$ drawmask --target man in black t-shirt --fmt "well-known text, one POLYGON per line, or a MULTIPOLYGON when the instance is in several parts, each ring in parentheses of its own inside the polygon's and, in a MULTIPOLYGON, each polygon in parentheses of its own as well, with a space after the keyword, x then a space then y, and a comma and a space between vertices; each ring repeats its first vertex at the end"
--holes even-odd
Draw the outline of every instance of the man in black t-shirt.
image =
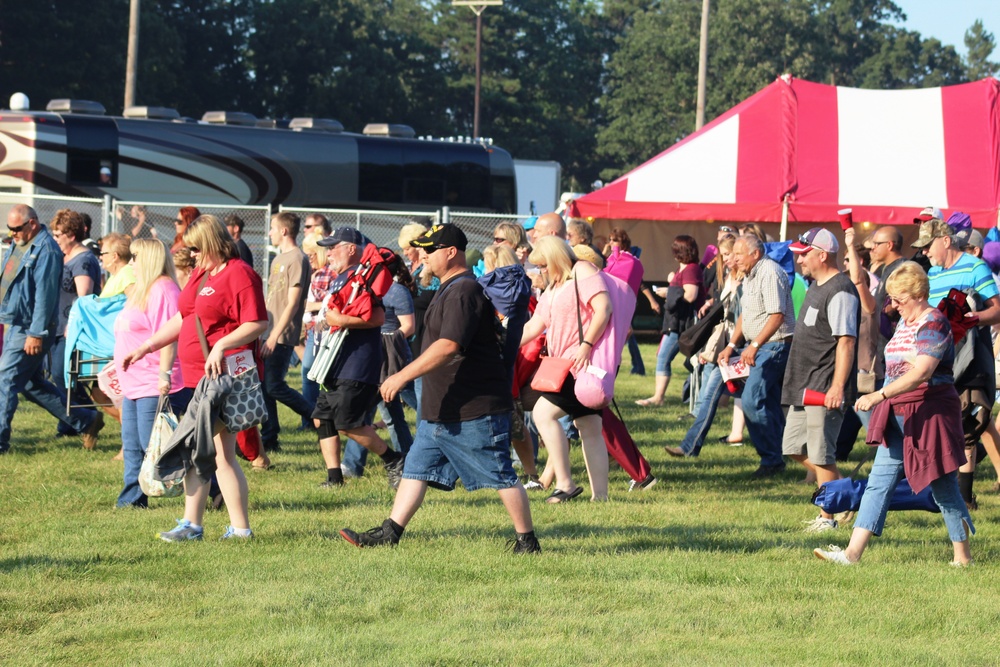
MULTIPOLYGON (((846 410, 853 404, 856 391, 856 346, 860 308, 858 293, 849 276, 837 269, 838 241, 829 230, 817 227, 810 230, 790 246, 803 276, 814 280, 800 308, 781 390, 781 403, 788 408, 782 443, 782 453, 801 463, 815 474, 817 486, 842 478, 836 463, 837 441, 846 410), (806 391, 822 394, 822 403, 818 404, 806 398, 806 391)), ((808 523, 807 532, 820 532, 837 528, 837 520, 822 510, 818 517, 808 523)))
POLYGON ((494 331, 494 308, 466 267, 465 254, 468 239, 455 225, 438 225, 410 243, 426 252, 426 263, 442 282, 425 315, 421 355, 398 373, 385 379, 380 389, 383 399, 390 402, 409 381, 422 376, 421 420, 407 458, 392 512, 382 525, 361 533, 345 528, 339 532, 345 540, 359 547, 395 545, 422 502, 428 486, 452 491, 459 477, 469 492, 482 488, 496 488, 518 534, 512 541, 513 553, 536 553, 541 551, 534 533, 527 495, 514 471, 510 455, 510 424, 512 405, 510 386, 494 331))

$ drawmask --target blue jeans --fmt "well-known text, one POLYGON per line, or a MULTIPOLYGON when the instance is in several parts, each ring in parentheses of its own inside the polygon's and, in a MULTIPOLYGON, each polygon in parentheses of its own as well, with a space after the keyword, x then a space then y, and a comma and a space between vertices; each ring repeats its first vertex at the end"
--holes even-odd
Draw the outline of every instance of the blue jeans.
POLYGON ((632 365, 631 374, 640 375, 645 375, 645 368, 637 340, 634 334, 630 335, 627 343, 632 365))
MULTIPOLYGON (((879 446, 855 522, 853 527, 867 529, 877 536, 881 535, 892 495, 904 475, 903 454, 903 419, 898 416, 888 422, 885 432, 886 446, 879 446)), ((931 482, 930 486, 933 497, 939 506, 951 541, 960 542, 969 538, 963 522, 967 523, 970 531, 974 534, 975 530, 969 512, 960 492, 957 480, 957 472, 952 472, 931 482)), ((863 413, 863 421, 867 424, 869 414, 863 413)))
POLYGON ((701 388, 695 410, 695 419, 682 440, 680 447, 687 456, 698 456, 714 420, 719 400, 727 390, 721 372, 715 364, 707 364, 703 367, 701 388))
POLYGON ((782 384, 790 346, 790 342, 770 342, 760 346, 742 393, 742 408, 745 416, 747 430, 761 460, 761 466, 778 466, 783 464, 781 441, 784 429, 785 419, 781 404, 779 388, 782 384))
POLYGON ((77 433, 85 431, 96 417, 95 411, 75 407, 67 417, 65 395, 60 395, 56 387, 43 377, 43 363, 52 343, 52 338, 43 339, 41 354, 27 355, 24 350, 27 335, 24 328, 16 325, 7 325, 2 355, 0 355, 0 453, 10 449, 11 422, 18 405, 18 394, 23 392, 28 400, 42 407, 77 433))
POLYGON ((406 459, 403 472, 403 478, 426 482, 431 486, 444 490, 453 490, 457 480, 461 479, 466 490, 473 491, 483 488, 504 489, 519 485, 519 479, 514 471, 510 454, 510 413, 502 413, 459 422, 422 422, 418 430, 413 449, 406 459))
MULTIPOLYGON (((314 348, 315 338, 315 329, 310 329, 307 333, 305 340, 305 349, 303 355, 301 366, 302 396, 305 401, 310 404, 315 405, 319 394, 320 388, 318 383, 308 379, 308 374, 315 360, 315 352, 314 348)), ((302 425, 305 427, 311 427, 312 423, 311 417, 307 416, 302 418, 302 425)))
MULTIPOLYGON (((157 412, 158 397, 146 397, 138 399, 124 399, 121 410, 122 423, 121 428, 124 465, 123 488, 117 500, 117 507, 137 506, 146 507, 149 499, 142 492, 138 482, 138 477, 143 460, 150 441, 157 412)), ((169 396, 170 405, 176 415, 184 411, 192 393, 190 389, 183 389, 169 396)))
POLYGON ((277 344, 270 356, 264 360, 264 374, 263 391, 268 414, 268 418, 261 427, 262 442, 267 446, 277 443, 280 430, 277 407, 278 401, 286 405, 302 417, 310 419, 316 402, 311 404, 300 394, 289 386, 285 380, 293 350, 292 346, 277 344))
POLYGON ((663 334, 658 350, 656 360, 656 376, 672 376, 671 365, 673 360, 679 352, 679 335, 676 331, 668 334, 663 334))

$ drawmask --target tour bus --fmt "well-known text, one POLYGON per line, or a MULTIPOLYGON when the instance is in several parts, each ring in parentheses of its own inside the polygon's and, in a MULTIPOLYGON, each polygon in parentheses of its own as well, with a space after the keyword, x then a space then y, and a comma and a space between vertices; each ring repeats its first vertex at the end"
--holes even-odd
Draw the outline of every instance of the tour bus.
POLYGON ((184 204, 277 205, 318 208, 430 210, 445 206, 467 211, 514 213, 516 206, 515 165, 509 153, 487 141, 449 140, 416 138, 412 129, 403 125, 371 124, 361 134, 346 132, 338 121, 299 117, 288 122, 262 121, 249 114, 236 112, 207 112, 200 121, 183 118, 172 108, 131 107, 120 117, 107 116, 101 104, 76 100, 52 100, 45 111, 0 110, 0 192, 88 197, 112 196, 117 200, 184 204))

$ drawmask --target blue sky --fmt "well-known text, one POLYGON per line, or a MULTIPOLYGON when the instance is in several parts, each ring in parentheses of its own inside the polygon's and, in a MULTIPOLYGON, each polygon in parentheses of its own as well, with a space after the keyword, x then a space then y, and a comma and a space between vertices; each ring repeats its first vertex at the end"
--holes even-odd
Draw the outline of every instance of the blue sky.
MULTIPOLYGON (((961 56, 965 56, 964 34, 976 19, 981 19, 986 29, 1000 40, 1000 0, 894 0, 895 4, 901 8, 907 16, 907 21, 902 25, 908 29, 916 31, 925 37, 933 36, 945 44, 953 45, 961 56)), ((1000 48, 993 52, 994 61, 1000 55, 1000 48)))

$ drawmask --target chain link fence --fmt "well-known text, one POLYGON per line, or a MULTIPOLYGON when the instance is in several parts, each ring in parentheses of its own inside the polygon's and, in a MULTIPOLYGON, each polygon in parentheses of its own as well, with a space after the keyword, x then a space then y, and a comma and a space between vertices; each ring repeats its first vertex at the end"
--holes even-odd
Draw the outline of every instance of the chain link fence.
POLYGON ((524 220, 532 216, 483 213, 459 212, 452 211, 448 213, 448 222, 455 224, 466 234, 469 242, 469 248, 480 250, 492 244, 494 236, 493 232, 497 225, 503 222, 511 222, 517 224, 522 224, 524 220))
POLYGON ((399 232, 402 227, 413 222, 419 222, 430 225, 436 224, 440 219, 440 212, 379 211, 346 209, 318 209, 282 206, 279 210, 295 213, 304 219, 306 215, 314 213, 322 214, 330 220, 332 229, 347 226, 357 229, 377 245, 397 250, 399 232))
POLYGON ((99 199, 67 197, 48 195, 37 195, 17 193, 0 193, 0 212, 4 225, 10 211, 15 205, 24 204, 31 206, 36 212, 41 223, 47 225, 59 210, 67 208, 89 216, 92 222, 91 237, 99 240, 107 231, 108 210, 105 200, 99 199))
MULTIPOLYGON (((173 244, 177 232, 175 222, 178 218, 180 207, 176 204, 119 201, 115 200, 113 208, 113 221, 114 230, 138 238, 156 237, 163 241, 169 246, 173 244)), ((241 240, 246 242, 253 254, 255 270, 267 281, 270 261, 268 235, 270 220, 270 210, 269 206, 206 205, 190 204, 197 208, 201 214, 212 214, 224 222, 229 215, 236 215, 245 222, 241 240)))

